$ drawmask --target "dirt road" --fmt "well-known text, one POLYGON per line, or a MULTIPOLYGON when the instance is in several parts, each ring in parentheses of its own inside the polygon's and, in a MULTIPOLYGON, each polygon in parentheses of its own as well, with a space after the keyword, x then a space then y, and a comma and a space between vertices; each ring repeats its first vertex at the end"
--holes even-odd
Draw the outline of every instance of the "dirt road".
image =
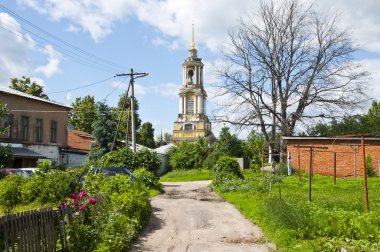
POLYGON ((211 181, 196 181, 192 182, 170 182, 164 183, 166 193, 153 198, 151 203, 154 210, 148 225, 142 233, 140 238, 130 250, 134 252, 151 251, 177 251, 181 252, 218 251, 224 251, 228 252, 239 251, 271 251, 275 250, 275 245, 271 243, 267 243, 260 228, 244 218, 236 208, 225 201, 207 187, 211 181))

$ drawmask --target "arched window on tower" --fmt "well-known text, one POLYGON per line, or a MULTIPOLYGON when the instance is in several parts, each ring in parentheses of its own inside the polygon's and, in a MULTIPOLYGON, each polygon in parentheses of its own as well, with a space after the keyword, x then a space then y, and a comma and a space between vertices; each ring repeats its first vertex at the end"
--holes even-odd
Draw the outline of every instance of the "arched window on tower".
POLYGON ((190 96, 186 97, 186 112, 189 114, 193 114, 194 112, 194 97, 190 96))
POLYGON ((189 84, 193 84, 194 82, 193 83, 194 71, 191 69, 190 69, 187 74, 187 81, 189 84))
POLYGON ((192 130, 193 129, 193 125, 191 124, 185 124, 184 127, 185 125, 185 130, 188 131, 192 130))

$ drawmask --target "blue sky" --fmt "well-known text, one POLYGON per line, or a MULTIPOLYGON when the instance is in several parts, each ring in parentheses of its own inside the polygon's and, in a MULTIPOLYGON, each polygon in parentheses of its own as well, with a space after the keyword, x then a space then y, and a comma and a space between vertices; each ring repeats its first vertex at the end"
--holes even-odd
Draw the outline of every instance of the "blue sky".
MULTIPOLYGON (((107 97, 108 104, 114 106, 127 85, 128 80, 119 85, 122 78, 111 78, 117 73, 128 72, 131 67, 140 72, 148 72, 150 76, 136 80, 136 96, 140 104, 140 114, 143 121, 153 122, 156 135, 161 131, 170 132, 178 111, 178 103, 177 92, 182 80, 181 64, 187 56, 191 37, 191 22, 195 23, 195 37, 196 47, 205 64, 205 77, 206 89, 212 97, 211 86, 219 80, 214 76, 212 66, 220 60, 222 56, 219 49, 227 42, 227 30, 236 24, 242 15, 254 12, 259 1, 247 0, 232 1, 228 0, 165 0, 161 1, 151 0, 59 0, 6 0, 0 2, 2 6, 10 10, 36 26, 73 45, 100 58, 116 63, 121 66, 108 68, 101 63, 96 63, 96 70, 84 64, 73 61, 68 52, 59 47, 71 50, 59 42, 47 36, 2 8, 0 10, 0 85, 8 86, 11 77, 30 76, 45 87, 45 91, 51 99, 65 104, 73 102, 77 96, 94 95, 97 101, 107 97), (109 80, 86 88, 70 91, 54 93, 92 83, 109 78, 109 80), (67 100, 67 94, 71 94, 71 99, 67 100)), ((380 6, 379 1, 338 0, 334 1, 320 0, 317 8, 341 12, 341 26, 351 28, 353 38, 363 49, 357 56, 357 61, 361 62, 366 69, 372 73, 371 93, 374 98, 380 96, 380 76, 378 72, 380 68, 380 14, 377 10, 380 6)), ((217 107, 213 98, 208 101, 208 115, 217 107)), ((221 125, 214 125, 214 131, 217 135, 221 125)), ((83 61, 83 55, 75 55, 76 60, 83 61)))

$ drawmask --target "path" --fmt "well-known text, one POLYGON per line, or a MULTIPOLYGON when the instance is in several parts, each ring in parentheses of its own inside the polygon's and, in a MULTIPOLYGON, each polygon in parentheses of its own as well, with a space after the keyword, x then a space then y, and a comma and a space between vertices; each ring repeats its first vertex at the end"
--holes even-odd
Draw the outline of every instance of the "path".
POLYGON ((153 251, 198 252, 199 251, 226 251, 230 252, 239 251, 271 251, 275 250, 275 245, 271 243, 266 243, 261 229, 243 217, 235 207, 228 203, 208 188, 211 181, 195 181, 193 182, 171 182, 163 183, 165 186, 165 194, 154 197, 151 202, 153 210, 153 213, 147 227, 142 232, 141 237, 131 249, 132 252, 153 251))

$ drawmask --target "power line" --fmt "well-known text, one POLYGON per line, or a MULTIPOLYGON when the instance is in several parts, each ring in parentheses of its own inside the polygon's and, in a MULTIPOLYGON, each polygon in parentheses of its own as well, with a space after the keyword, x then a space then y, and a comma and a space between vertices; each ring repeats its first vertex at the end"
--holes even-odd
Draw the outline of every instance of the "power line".
MULTIPOLYGON (((78 52, 87 58, 92 60, 98 64, 106 65, 115 69, 122 69, 126 68, 122 66, 121 65, 102 58, 98 56, 88 52, 62 39, 43 29, 24 18, 19 15, 6 7, 4 5, 0 4, 0 9, 2 9, 8 13, 18 20, 32 27, 42 33, 53 39, 74 50, 78 52)), ((63 49, 64 50, 69 51, 66 49, 64 49, 60 46, 55 43, 48 40, 32 32, 24 27, 22 28, 24 29, 35 35, 52 44, 63 49)), ((77 53, 71 52, 72 53, 78 55, 77 53)))
POLYGON ((115 87, 111 90, 112 91, 108 93, 103 100, 107 100, 108 97, 125 81, 127 77, 126 76, 123 80, 119 81, 119 83, 115 85, 115 87))
MULTIPOLYGON (((106 70, 102 67, 101 66, 97 66, 89 62, 83 62, 82 59, 80 59, 74 56, 63 53, 64 54, 71 60, 80 64, 85 65, 94 69, 99 70, 109 73, 113 71, 106 70)), ((13 31, 5 27, 0 24, 0 28, 1 28, 19 37, 28 42, 32 42, 36 44, 39 47, 43 49, 45 49, 45 45, 43 44, 39 41, 35 40, 31 40, 26 37, 21 33, 17 31, 13 31)))
POLYGON ((113 77, 109 77, 109 78, 104 79, 93 83, 84 85, 76 88, 69 89, 58 91, 46 93, 47 95, 51 94, 62 93, 70 91, 72 91, 84 88, 98 84, 104 82, 108 80, 113 79, 113 77))

